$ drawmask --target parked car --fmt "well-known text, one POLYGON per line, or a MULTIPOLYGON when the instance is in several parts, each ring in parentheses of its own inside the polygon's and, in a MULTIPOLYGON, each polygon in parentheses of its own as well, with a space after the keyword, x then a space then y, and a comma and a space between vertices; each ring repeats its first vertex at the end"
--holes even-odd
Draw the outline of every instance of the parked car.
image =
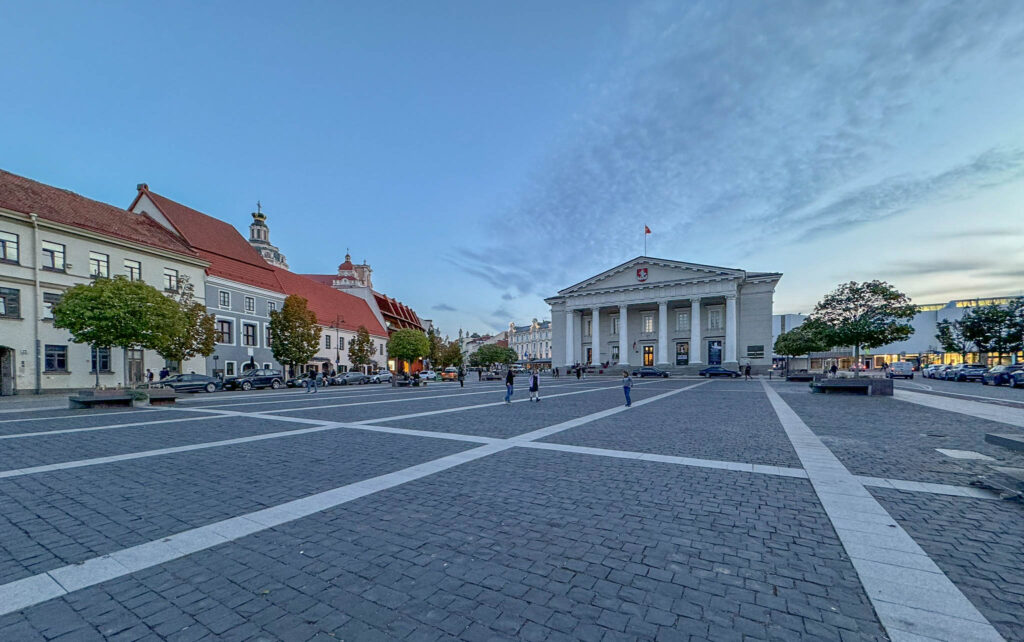
POLYGON ((905 361, 896 361, 889 366, 887 377, 891 379, 899 378, 910 379, 914 379, 913 364, 905 361))
POLYGON ((369 378, 372 383, 378 384, 386 382, 388 383, 392 382, 394 375, 389 371, 385 370, 381 370, 369 378))
POLYGON ((1020 370, 1013 373, 1010 385, 1014 388, 1020 387, 1024 387, 1024 370, 1020 370))
POLYGON ((981 381, 985 385, 995 385, 997 386, 1010 384, 1015 373, 1024 370, 1024 365, 1018 364, 1012 365, 1002 365, 996 366, 984 373, 981 381))
POLYGON ((952 366, 947 364, 941 364, 931 371, 929 378, 936 379, 944 379, 946 371, 952 368, 952 366))
POLYGON ((939 369, 948 367, 944 364, 935 363, 937 364, 931 364, 926 366, 922 369, 922 373, 925 378, 935 378, 935 374, 939 369))
POLYGON ((286 384, 289 387, 306 387, 308 381, 314 374, 307 372, 299 375, 295 377, 287 379, 286 384))
POLYGON ((431 370, 424 370, 419 373, 420 380, 430 381, 434 381, 436 378, 436 373, 431 370))
POLYGON ((981 381, 985 372, 987 371, 987 367, 980 364, 960 364, 952 369, 950 378, 955 381, 981 381))
POLYGON ((247 391, 256 388, 264 388, 269 387, 274 389, 278 389, 284 386, 284 379, 281 371, 270 369, 252 369, 239 376, 231 378, 225 380, 223 386, 225 390, 239 389, 247 391))
POLYGON ((443 381, 458 381, 458 369, 454 367, 448 367, 444 369, 441 377, 443 381))
POLYGON ((653 367, 649 367, 645 366, 633 370, 632 376, 641 378, 652 377, 669 378, 669 372, 653 367))
POLYGON ((370 382, 371 378, 359 371, 348 371, 350 372, 343 373, 335 377, 335 385, 346 385, 365 384, 370 382))
POLYGON ((210 393, 222 389, 223 385, 219 378, 204 375, 194 374, 178 374, 163 379, 158 382, 160 386, 171 388, 177 392, 197 392, 204 391, 210 393))
POLYGON ((482 380, 488 381, 499 380, 503 380, 505 376, 500 373, 491 371, 486 371, 482 373, 482 380))
POLYGON ((711 366, 699 371, 699 376, 710 377, 724 376, 726 377, 737 378, 741 376, 738 371, 730 370, 721 366, 711 366))

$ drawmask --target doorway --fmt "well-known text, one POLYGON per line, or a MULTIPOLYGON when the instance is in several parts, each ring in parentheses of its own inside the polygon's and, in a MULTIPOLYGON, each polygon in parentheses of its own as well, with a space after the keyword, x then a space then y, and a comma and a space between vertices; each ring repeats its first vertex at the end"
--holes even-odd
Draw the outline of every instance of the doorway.
POLYGON ((586 351, 586 358, 584 364, 589 364, 593 363, 592 354, 593 356, 592 348, 587 346, 586 351))
POLYGON ((711 340, 707 342, 708 350, 708 365, 721 365, 722 361, 722 346, 723 342, 720 340, 711 340))
POLYGON ((13 349, 0 346, 0 396, 9 396, 14 394, 14 370, 15 354, 13 349))
POLYGON ((654 345, 643 345, 643 365, 648 367, 654 365, 654 345))
POLYGON ((676 365, 681 366, 688 365, 688 342, 676 342, 676 365))

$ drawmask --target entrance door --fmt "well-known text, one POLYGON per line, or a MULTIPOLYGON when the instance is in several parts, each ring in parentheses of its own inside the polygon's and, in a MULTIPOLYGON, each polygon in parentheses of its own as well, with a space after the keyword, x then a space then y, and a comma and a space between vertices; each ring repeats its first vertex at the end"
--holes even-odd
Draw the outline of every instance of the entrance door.
POLYGON ((676 342, 676 365, 679 366, 688 365, 688 342, 676 342))
POLYGON ((644 345, 643 348, 643 366, 654 366, 654 346, 650 345, 644 345))
POLYGON ((590 364, 593 362, 592 357, 592 348, 587 346, 586 351, 586 359, 584 363, 586 364, 590 364))
POLYGON ((722 361, 722 340, 710 340, 707 345, 708 347, 708 365, 721 365, 722 361))
POLYGON ((13 349, 0 347, 0 396, 8 396, 14 394, 14 368, 15 354, 13 349))
POLYGON ((144 362, 143 355, 143 350, 139 349, 130 349, 128 352, 128 384, 133 385, 143 381, 143 366, 144 362))

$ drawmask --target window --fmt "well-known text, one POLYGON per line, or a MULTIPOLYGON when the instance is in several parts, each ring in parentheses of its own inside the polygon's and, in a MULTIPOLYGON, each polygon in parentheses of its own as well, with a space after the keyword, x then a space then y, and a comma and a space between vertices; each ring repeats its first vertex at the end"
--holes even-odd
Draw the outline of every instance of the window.
POLYGON ((331 336, 329 335, 325 335, 325 349, 330 349, 331 347, 331 336))
POLYGON ((232 338, 232 322, 228 320, 217 320, 216 324, 217 338, 217 343, 228 344, 233 343, 232 338))
POLYGON ((65 246, 61 244, 46 241, 42 241, 42 268, 55 271, 65 271, 65 246))
POLYGON ((747 345, 747 358, 756 359, 760 359, 764 358, 764 345, 747 345))
POLYGON ((130 281, 137 281, 141 280, 141 262, 127 259, 124 259, 124 267, 125 273, 130 281))
POLYGON ((243 345, 248 346, 257 346, 257 327, 255 324, 243 323, 243 345))
POLYGON ((722 311, 719 309, 710 309, 708 312, 708 330, 720 330, 722 327, 722 311))
POLYGON ((163 272, 163 283, 165 291, 172 291, 176 292, 178 290, 179 280, 179 274, 177 270, 169 268, 165 268, 163 272))
POLYGON ((235 367, 237 362, 231 361, 225 361, 225 376, 234 376, 236 373, 235 367))
POLYGON ((245 312, 253 313, 255 309, 255 301, 253 297, 245 297, 245 312))
POLYGON ((677 312, 676 319, 676 332, 688 332, 690 323, 689 318, 689 312, 681 311, 677 312))
POLYGON ((20 318, 20 290, 16 289, 0 287, 0 317, 15 318, 20 318))
POLYGON ((611 316, 611 335, 615 335, 619 333, 619 316, 611 316))
POLYGON ((43 292, 43 301, 45 313, 44 319, 53 319, 53 308, 61 301, 62 295, 57 293, 53 293, 43 292))
POLYGON ((276 311, 276 302, 270 301, 268 301, 268 313, 271 312, 276 311))
POLYGON ((345 348, 345 338, 343 337, 339 337, 338 342, 338 349, 340 350, 344 350, 345 348))
POLYGON ((110 372, 110 348, 100 347, 91 350, 91 373, 102 372, 110 372))
POLYGON ((19 263, 19 238, 16 234, 5 232, 0 232, 0 261, 15 263, 19 263))
POLYGON ((265 328, 265 347, 271 347, 272 345, 271 328, 268 324, 265 328))
POLYGON ((384 353, 384 349, 385 347, 383 343, 380 343, 378 347, 378 353, 379 355, 383 355, 384 353))
POLYGON ((642 319, 641 326, 641 333, 650 333, 654 332, 654 317, 653 313, 644 313, 641 318, 642 319))
POLYGON ((592 336, 592 318, 587 318, 585 322, 584 335, 587 336, 592 336))
POLYGON ((230 292, 221 290, 219 293, 219 308, 229 309, 231 296, 230 292))
POLYGON ((619 346, 616 344, 611 347, 611 361, 614 363, 618 363, 620 354, 619 350, 619 346))
POLYGON ((96 252, 89 252, 89 273, 91 277, 98 278, 109 278, 109 255, 96 252))
POLYGON ((45 345, 45 356, 44 367, 46 372, 67 372, 67 345, 45 345))
POLYGON ((263 363, 263 368, 267 370, 273 369, 272 368, 272 364, 270 363, 263 363))

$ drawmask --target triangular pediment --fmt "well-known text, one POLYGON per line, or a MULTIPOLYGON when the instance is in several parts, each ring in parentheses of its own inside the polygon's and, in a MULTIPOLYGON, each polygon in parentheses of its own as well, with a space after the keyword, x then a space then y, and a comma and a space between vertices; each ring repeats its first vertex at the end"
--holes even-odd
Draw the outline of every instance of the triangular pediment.
POLYGON ((705 265, 648 257, 638 257, 560 291, 559 295, 576 294, 645 285, 666 284, 689 281, 729 279, 744 277, 745 271, 738 269, 705 265))

